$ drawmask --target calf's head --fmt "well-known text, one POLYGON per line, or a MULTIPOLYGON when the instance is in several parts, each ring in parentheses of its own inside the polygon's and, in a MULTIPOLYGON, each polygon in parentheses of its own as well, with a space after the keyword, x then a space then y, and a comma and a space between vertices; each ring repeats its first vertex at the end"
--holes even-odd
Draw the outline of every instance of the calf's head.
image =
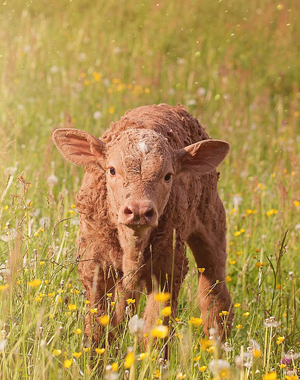
POLYGON ((107 200, 113 220, 117 227, 121 226, 132 230, 134 234, 141 237, 145 234, 149 236, 149 231, 156 227, 166 205, 168 201, 174 179, 178 176, 188 172, 197 175, 207 174, 213 171, 223 160, 229 151, 229 143, 218 140, 204 140, 175 151, 163 136, 151 130, 143 129, 129 129, 121 133, 117 138, 106 144, 99 139, 84 131, 75 129, 57 129, 53 135, 53 140, 65 159, 72 163, 85 167, 85 169, 94 168, 102 169, 106 171, 107 200))

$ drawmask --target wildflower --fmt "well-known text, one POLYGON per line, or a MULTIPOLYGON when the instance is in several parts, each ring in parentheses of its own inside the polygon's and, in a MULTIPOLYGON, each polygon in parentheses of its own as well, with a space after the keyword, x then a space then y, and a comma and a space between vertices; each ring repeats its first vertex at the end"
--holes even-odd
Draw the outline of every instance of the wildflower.
POLYGON ((53 292, 49 293, 48 292, 48 297, 53 298, 55 297, 55 293, 53 292))
POLYGON ((100 81, 101 75, 99 72, 93 72, 93 76, 95 81, 98 82, 100 81))
POLYGON ((158 370, 155 370, 154 374, 154 378, 157 379, 157 378, 161 378, 161 374, 160 370, 156 369, 158 370))
POLYGON ((95 314, 97 313, 97 308, 91 308, 90 311, 90 313, 95 314))
MULTIPOLYGON (((295 353, 293 349, 290 349, 286 355, 285 354, 285 358, 293 360, 293 361, 298 359, 300 357, 300 353, 295 353)), ((288 364, 287 362, 286 364, 288 364)))
POLYGON ((136 359, 140 361, 145 359, 148 355, 148 354, 149 353, 145 352, 140 354, 138 359, 136 359))
POLYGON ((45 280, 44 282, 46 286, 47 285, 49 284, 49 280, 45 280))
POLYGON ((0 291, 1 291, 5 290, 9 288, 9 285, 7 284, 3 284, 5 285, 0 285, 0 291))
POLYGON ((102 316, 98 318, 98 322, 103 326, 107 326, 109 324, 110 318, 108 315, 102 315, 102 316))
POLYGON ((241 329, 242 327, 242 325, 240 324, 236 326, 237 329, 241 329))
MULTIPOLYGON (((266 213, 268 217, 272 215, 276 215, 278 212, 278 211, 274 209, 270 209, 270 210, 266 212, 268 213, 266 213)), ((269 380, 271 379, 266 379, 269 380)))
POLYGON ((165 293, 162 292, 155 294, 155 300, 158 302, 162 302, 160 303, 167 302, 170 298, 170 293, 165 293))
POLYGON ((279 322, 276 321, 274 317, 270 317, 270 318, 265 319, 264 324, 265 327, 273 327, 275 328, 279 326, 279 322))
POLYGON ((241 205, 243 198, 238 194, 234 195, 232 198, 233 204, 235 209, 239 209, 237 208, 241 205))
POLYGON ((64 368, 69 368, 72 364, 72 360, 70 359, 66 359, 63 364, 64 368))
POLYGON ((298 380, 298 376, 296 375, 287 375, 284 377, 288 380, 298 380))
POLYGON ((231 344, 228 342, 224 342, 223 346, 222 344, 222 348, 225 352, 229 352, 233 351, 233 347, 229 345, 231 344))
POLYGON ((162 315, 165 317, 167 317, 171 315, 171 308, 172 307, 168 306, 162 309, 162 315))
POLYGON ((135 303, 135 299, 132 299, 130 298, 126 300, 127 304, 127 305, 134 304, 135 303))
POLYGON ((286 364, 281 364, 278 366, 282 369, 286 368, 286 364))
POLYGON ((115 306, 115 302, 113 300, 111 303, 112 308, 113 307, 115 306))
POLYGON ((183 337, 184 336, 178 333, 176 333, 173 335, 179 339, 182 339, 183 337))
POLYGON ((201 349, 202 351, 206 351, 208 347, 209 347, 214 343, 210 340, 204 339, 200 339, 200 343, 201 349))
POLYGON ((110 107, 108 111, 110 114, 113 114, 115 110, 114 107, 110 107))
POLYGON ((35 297, 35 301, 38 303, 42 301, 42 298, 40 297, 35 297))
POLYGON ((199 355, 195 357, 192 359, 196 362, 198 362, 201 358, 201 356, 199 355))
POLYGON ((205 364, 204 366, 202 366, 198 369, 202 372, 205 372, 207 368, 207 367, 205 364))
POLYGON ((84 347, 82 348, 85 353, 86 351, 86 353, 90 351, 90 347, 84 347))
POLYGON ((49 316, 50 319, 53 319, 54 318, 54 314, 50 313, 49 316))
POLYGON ((262 356, 262 354, 261 350, 255 349, 254 349, 252 353, 254 358, 258 358, 262 356))
POLYGON ((151 331, 152 336, 155 338, 165 338, 168 334, 168 327, 163 325, 159 325, 159 326, 154 327, 151 331))
POLYGON ((112 293, 107 293, 107 297, 110 298, 112 297, 112 293))
POLYGON ((229 262, 231 265, 235 265, 236 264, 236 260, 231 260, 229 262))
POLYGON ((230 366, 228 362, 224 360, 218 359, 213 359, 209 364, 209 368, 212 372, 214 376, 219 376, 223 378, 224 378, 228 377, 230 366), (223 373, 223 377, 222 375, 223 373))
POLYGON ((118 363, 114 362, 113 364, 112 362, 111 368, 112 366, 112 371, 115 372, 118 370, 118 363))
POLYGON ((73 357, 78 358, 82 355, 82 352, 75 352, 71 355, 73 355, 73 357))
POLYGON ((95 352, 100 355, 104 353, 105 352, 105 348, 95 348, 95 352))
POLYGON ((89 300, 85 300, 84 303, 86 304, 90 304, 90 301, 89 300))
POLYGON ((63 290, 62 289, 58 289, 57 292, 58 294, 62 294, 63 292, 63 290))
POLYGON ((54 351, 53 349, 52 355, 55 356, 59 356, 60 355, 62 351, 59 349, 55 349, 54 351))
POLYGON ((47 177, 47 182, 49 186, 55 186, 58 182, 59 181, 57 177, 53 174, 47 177))
POLYGON ((198 272, 202 274, 203 272, 204 274, 205 269, 206 268, 198 268, 198 272))
POLYGON ((277 344, 278 345, 282 344, 285 339, 285 337, 278 337, 276 342, 277 344))
POLYGON ((79 328, 78 328, 74 330, 74 334, 76 335, 80 335, 82 332, 83 331, 79 328))
POLYGON ((251 314, 248 312, 247 312, 243 313, 244 318, 245 317, 247 317, 251 314))
POLYGON ((206 349, 207 352, 211 354, 215 351, 215 347, 213 346, 209 347, 206 349))
POLYGON ((68 307, 69 310, 72 311, 77 309, 77 308, 76 304, 69 304, 68 307))
POLYGON ((163 322, 162 319, 157 319, 156 322, 157 325, 162 325, 163 322))
POLYGON ((42 281, 39 279, 35 279, 31 281, 28 283, 29 286, 35 288, 35 287, 39 287, 40 286, 42 281))
POLYGON ((235 308, 239 308, 240 307, 240 303, 235 303, 234 306, 235 308))
POLYGON ((129 321, 128 325, 130 333, 133 335, 140 335, 142 332, 144 328, 144 321, 143 319, 139 319, 138 315, 134 315, 129 321))
POLYGON ((181 372, 180 371, 177 375, 177 378, 180 379, 185 379, 186 378, 186 374, 184 374, 181 372))
POLYGON ((135 360, 135 357, 133 352, 131 351, 129 351, 126 356, 124 364, 124 367, 127 369, 131 368, 131 367, 133 364, 135 360))
POLYGON ((269 373, 268 373, 264 375, 263 376, 263 380, 276 380, 277 378, 277 373, 275 372, 271 372, 269 373))
POLYGON ((260 268, 265 266, 265 264, 267 263, 258 261, 255 265, 256 268, 260 268))
POLYGON ((203 323, 202 319, 200 318, 191 317, 189 321, 189 323, 193 325, 194 326, 198 327, 199 326, 203 323))
POLYGON ((69 312, 65 312, 65 314, 68 318, 71 314, 70 310, 69 312))

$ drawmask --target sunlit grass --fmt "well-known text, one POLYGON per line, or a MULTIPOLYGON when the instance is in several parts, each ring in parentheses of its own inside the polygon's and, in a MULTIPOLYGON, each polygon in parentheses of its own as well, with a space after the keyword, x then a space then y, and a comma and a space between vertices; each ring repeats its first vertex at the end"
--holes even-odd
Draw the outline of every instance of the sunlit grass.
MULTIPOLYGON (((0 198, 0 379, 93 379, 106 377, 110 379, 185 379, 234 378, 274 380, 278 378, 293 380, 299 371, 300 200, 299 131, 300 125, 299 6, 297 1, 281 2, 234 1, 226 0, 175 2, 97 1, 26 2, 6 0, 0 3, 0 165, 1 169, 0 198), (108 333, 112 331, 111 319, 115 305, 107 293, 110 315, 101 317, 105 332, 97 348, 84 337, 84 317, 87 312, 96 315, 93 305, 87 305, 77 273, 76 246, 79 230, 75 199, 82 176, 82 170, 65 163, 53 146, 50 135, 56 127, 73 125, 99 136, 129 108, 160 102, 184 105, 207 129, 211 136, 229 141, 232 151, 220 169, 219 190, 227 212, 227 240, 228 264, 226 281, 234 302, 235 317, 231 337, 223 347, 214 336, 208 341, 203 333, 201 317, 196 300, 196 277, 206 269, 197 268, 189 251, 190 270, 180 294, 177 316, 166 329, 160 323, 171 311, 162 304, 160 317, 148 338, 149 346, 140 345, 138 318, 129 322, 134 312, 142 316, 145 300, 144 294, 138 307, 128 299, 128 314, 122 330, 109 345, 108 333), (171 341, 169 361, 163 361, 165 337, 171 341)), ((168 295, 160 294, 157 302, 168 295)), ((226 323, 226 310, 221 314, 226 323)))

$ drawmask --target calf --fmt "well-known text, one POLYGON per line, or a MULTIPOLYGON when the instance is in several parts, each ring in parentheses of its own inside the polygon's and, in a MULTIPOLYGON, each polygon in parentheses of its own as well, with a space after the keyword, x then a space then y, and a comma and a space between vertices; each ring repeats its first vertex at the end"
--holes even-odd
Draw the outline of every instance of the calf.
MULTIPOLYGON (((159 289, 172 293, 170 303, 173 316, 175 316, 179 290, 188 270, 188 262, 186 254, 186 242, 192 250, 198 268, 205 268, 204 273, 199 273, 198 286, 198 300, 204 321, 204 330, 207 335, 209 327, 216 325, 221 336, 223 332, 222 318, 218 315, 222 311, 229 311, 228 323, 232 321, 231 300, 225 281, 226 247, 225 238, 226 218, 224 208, 217 191, 218 174, 215 169, 224 159, 229 151, 229 144, 224 141, 210 139, 199 123, 181 106, 172 107, 164 104, 141 107, 127 112, 118 123, 113 123, 100 139, 84 131, 76 129, 57 129, 53 135, 53 140, 61 153, 67 161, 84 167, 85 171, 81 188, 77 196, 77 208, 80 215, 79 265, 78 271, 91 307, 96 308, 99 316, 107 311, 106 292, 112 293, 116 305, 112 323, 116 325, 124 319, 127 298, 134 298, 137 303, 141 290, 146 289, 147 301, 144 313, 145 331, 149 330, 156 320, 159 309, 154 296, 159 289)), ((85 323, 85 333, 91 335, 92 317, 88 312, 85 323)), ((99 330, 97 326, 92 333, 97 342, 99 330)))

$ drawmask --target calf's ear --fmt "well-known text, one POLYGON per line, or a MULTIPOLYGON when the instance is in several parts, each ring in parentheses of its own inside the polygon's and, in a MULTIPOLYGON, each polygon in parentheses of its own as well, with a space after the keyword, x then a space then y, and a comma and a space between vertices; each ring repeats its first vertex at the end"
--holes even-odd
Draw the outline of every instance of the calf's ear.
POLYGON ((230 146, 227 142, 220 140, 203 140, 179 150, 177 154, 181 165, 180 172, 188 171, 187 170, 195 172, 199 174, 207 174, 215 170, 218 165, 223 161, 229 152, 230 146))
POLYGON ((60 152, 66 160, 74 164, 86 167, 87 166, 98 166, 103 159, 105 150, 105 145, 102 141, 85 131, 77 129, 69 128, 62 128, 54 131, 52 138, 55 144, 60 152))

